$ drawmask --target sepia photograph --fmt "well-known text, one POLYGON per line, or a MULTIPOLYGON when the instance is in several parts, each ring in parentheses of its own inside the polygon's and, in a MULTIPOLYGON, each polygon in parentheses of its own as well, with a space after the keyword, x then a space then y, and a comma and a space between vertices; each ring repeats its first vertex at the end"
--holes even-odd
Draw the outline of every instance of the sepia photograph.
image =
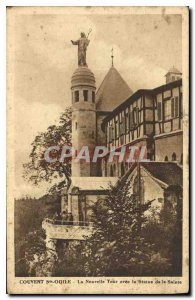
POLYGON ((189 115, 189 44, 189 7, 33 7, 7 7, 7 174, 8 252, 7 281, 9 294, 78 294, 166 294, 187 293, 189 289, 188 253, 189 223, 188 161, 189 115))

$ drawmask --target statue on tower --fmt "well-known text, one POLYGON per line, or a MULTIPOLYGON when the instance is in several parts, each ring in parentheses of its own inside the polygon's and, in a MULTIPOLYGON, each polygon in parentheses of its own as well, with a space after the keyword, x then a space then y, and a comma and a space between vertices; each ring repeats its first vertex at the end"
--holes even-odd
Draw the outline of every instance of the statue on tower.
POLYGON ((89 33, 92 31, 89 31, 87 38, 84 32, 81 32, 81 37, 77 40, 75 41, 71 40, 72 44, 74 45, 78 45, 78 66, 87 66, 86 59, 86 54, 87 48, 89 44, 90 40, 88 39, 89 33))

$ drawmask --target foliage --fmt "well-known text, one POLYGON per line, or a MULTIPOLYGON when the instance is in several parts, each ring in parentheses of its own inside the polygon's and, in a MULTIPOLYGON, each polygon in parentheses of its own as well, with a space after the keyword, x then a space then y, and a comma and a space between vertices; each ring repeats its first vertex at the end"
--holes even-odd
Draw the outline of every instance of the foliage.
POLYGON ((94 226, 95 230, 92 236, 85 241, 80 243, 76 248, 76 255, 71 256, 72 268, 76 274, 82 274, 82 276, 181 276, 182 268, 182 212, 181 199, 177 198, 177 204, 174 209, 170 209, 170 206, 166 202, 161 211, 152 213, 151 201, 142 206, 138 204, 138 195, 129 193, 131 182, 127 175, 120 179, 115 186, 111 186, 108 195, 105 199, 99 199, 92 208, 94 226), (150 209, 150 214, 146 213, 150 209))
POLYGON ((32 143, 32 150, 29 156, 30 160, 28 163, 24 164, 24 178, 29 181, 36 185, 43 181, 52 182, 53 179, 61 179, 60 185, 56 184, 51 191, 60 189, 63 187, 69 187, 70 183, 70 177, 71 167, 70 160, 59 161, 60 154, 63 146, 67 145, 71 145, 71 116, 72 112, 71 108, 67 108, 61 116, 59 121, 59 125, 53 125, 49 126, 47 130, 38 134, 32 143), (46 150, 52 146, 59 146, 60 151, 51 151, 51 158, 56 157, 58 158, 56 162, 46 162, 44 155, 46 150))
POLYGON ((41 228, 42 222, 45 217, 51 217, 60 207, 60 200, 57 195, 49 196, 51 195, 45 195, 39 199, 35 199, 27 197, 22 199, 15 200, 15 215, 14 219, 15 223, 15 272, 16 276, 28 276, 37 272, 41 270, 42 266, 46 268, 46 263, 49 263, 46 246, 45 245, 45 237, 44 233, 41 228))
POLYGON ((154 258, 153 263, 151 267, 151 273, 154 274, 154 269, 158 267, 158 274, 162 276, 182 276, 182 199, 179 200, 178 196, 177 204, 174 209, 171 209, 170 205, 165 205, 157 216, 156 211, 154 211, 143 230, 143 234, 149 242, 153 242, 155 251, 159 255, 154 258), (166 259, 166 265, 163 269, 163 263, 159 261, 159 256, 165 262, 166 259))
POLYGON ((130 194, 129 188, 131 183, 129 178, 125 176, 119 180, 115 186, 110 186, 109 193, 105 199, 99 199, 92 208, 93 212, 93 220, 95 228, 95 232, 93 234, 84 244, 79 250, 82 254, 83 268, 88 276, 136 276, 143 275, 144 270, 147 270, 150 264, 153 251, 153 245, 146 240, 142 234, 142 229, 146 221, 144 213, 151 205, 151 201, 144 205, 139 204, 137 196, 138 195, 130 194))
POLYGON ((49 194, 37 200, 26 197, 26 198, 15 201, 15 248, 16 276, 29 276, 30 274, 37 273, 41 276, 48 273, 48 269, 52 269, 51 260, 53 260, 53 255, 48 255, 50 249, 45 249, 45 238, 41 226, 42 222, 45 217, 51 217, 55 212, 60 210, 60 192, 64 187, 68 188, 70 184, 70 177, 71 167, 70 160, 59 161, 59 157, 61 154, 62 147, 66 145, 71 145, 71 116, 72 112, 71 108, 67 108, 60 117, 58 125, 50 125, 47 130, 38 134, 32 143, 32 150, 29 156, 29 162, 24 165, 24 178, 32 183, 32 184, 37 185, 43 181, 52 182, 57 179, 58 183, 52 185, 50 189, 49 194), (52 163, 46 161, 44 155, 46 150, 52 146, 58 146, 60 150, 59 152, 52 151, 52 157, 57 156, 57 161, 52 163))
POLYGON ((138 195, 128 193, 131 182, 126 176, 118 181, 117 186, 111 186, 108 194, 105 199, 99 199, 92 208, 94 225, 96 229, 91 237, 84 241, 58 241, 57 246, 57 251, 58 257, 54 257, 51 249, 46 249, 44 242, 44 235, 40 228, 43 217, 51 214, 50 209, 55 201, 51 203, 52 197, 49 201, 49 196, 39 200, 32 199, 21 201, 17 200, 17 206, 16 212, 20 212, 20 218, 19 227, 17 227, 16 258, 16 275, 19 276, 128 276, 177 276, 181 275, 182 269, 182 209, 180 201, 174 211, 170 210, 165 207, 157 214, 155 209, 150 206, 151 202, 145 205, 137 205, 138 195), (38 218, 31 218, 33 211, 38 213, 41 206, 45 207, 45 211, 39 212, 38 218), (26 201, 27 210, 23 209, 26 201), (149 208, 150 214, 145 214, 149 208), (28 222, 29 218, 33 221, 28 222), (24 205, 18 205, 20 202, 24 205), (28 230, 25 228, 28 224, 28 230), (27 204, 31 202, 31 206, 27 204), (17 253, 19 248, 19 256, 17 253), (49 251, 52 255, 48 255, 49 251), (21 218, 25 216, 24 220, 21 218))
POLYGON ((80 277, 85 276, 85 271, 83 268, 83 264, 82 257, 80 254, 79 250, 81 249, 83 241, 59 241, 57 244, 57 250, 58 258, 55 264, 53 275, 57 277, 62 276, 70 277, 75 276, 80 277))

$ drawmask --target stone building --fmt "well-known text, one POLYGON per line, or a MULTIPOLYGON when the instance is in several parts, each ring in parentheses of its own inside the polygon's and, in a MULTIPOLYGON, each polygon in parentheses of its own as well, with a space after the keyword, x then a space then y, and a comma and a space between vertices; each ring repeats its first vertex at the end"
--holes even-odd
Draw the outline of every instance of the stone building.
POLYGON ((68 191, 62 191, 61 210, 72 214, 73 219, 72 224, 60 221, 55 223, 51 220, 44 220, 43 227, 46 231, 48 242, 54 245, 56 240, 79 240, 92 232, 92 226, 90 218, 91 205, 101 197, 106 197, 110 183, 114 184, 118 178, 129 172, 129 176, 134 176, 132 191, 139 193, 142 202, 155 199, 154 206, 162 206, 168 197, 174 202, 174 197, 181 198, 182 180, 182 162, 183 158, 182 127, 182 84, 181 73, 174 68, 170 69, 166 75, 166 84, 152 89, 143 89, 133 92, 112 63, 112 65, 97 91, 94 73, 85 65, 79 65, 73 74, 71 79, 72 105, 73 110, 72 119, 72 145, 78 151, 84 146, 88 146, 93 154, 96 145, 106 146, 109 152, 114 147, 118 149, 125 145, 129 147, 135 146, 139 149, 145 145, 147 162, 139 163, 139 173, 138 172, 138 163, 119 162, 116 158, 113 162, 108 162, 108 156, 97 162, 85 162, 72 160, 72 168, 71 185, 68 191), (136 182, 139 174, 140 190, 136 191, 136 182))

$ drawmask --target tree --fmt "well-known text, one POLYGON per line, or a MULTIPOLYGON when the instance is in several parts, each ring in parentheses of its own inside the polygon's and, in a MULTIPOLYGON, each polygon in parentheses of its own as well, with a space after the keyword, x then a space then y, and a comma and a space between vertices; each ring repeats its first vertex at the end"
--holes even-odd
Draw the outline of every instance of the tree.
POLYGON ((47 274, 51 274, 53 271, 51 263, 54 261, 54 251, 46 247, 45 238, 45 233, 42 229, 42 222, 44 217, 50 217, 57 211, 60 204, 57 196, 53 195, 45 195, 39 199, 31 198, 27 197, 22 199, 15 200, 15 218, 14 216, 15 228, 15 272, 16 276, 35 276, 35 274, 45 274, 44 276, 48 276, 47 274))
POLYGON ((162 209, 157 213, 154 209, 145 227, 143 233, 145 237, 149 242, 153 242, 156 253, 156 257, 153 262, 151 270, 151 274, 155 276, 155 267, 158 267, 158 276, 182 276, 182 190, 179 186, 177 187, 169 187, 165 192, 165 202, 162 209), (173 189, 177 196, 174 204, 167 196, 173 189), (160 258, 161 264, 159 261, 160 258))
POLYGON ((35 230, 28 233, 20 242, 23 248, 23 257, 19 259, 15 262, 16 272, 16 276, 52 276, 57 258, 56 254, 54 250, 46 247, 45 238, 45 232, 42 230, 35 230))
POLYGON ((49 126, 47 130, 38 134, 32 143, 32 150, 29 156, 30 160, 28 163, 24 164, 24 178, 29 181, 36 185, 43 181, 52 182, 53 179, 59 178, 63 179, 60 183, 52 186, 51 193, 55 190, 60 190, 64 187, 69 187, 70 183, 71 165, 70 160, 67 159, 61 162, 59 160, 60 155, 62 151, 51 151, 51 156, 55 156, 58 160, 55 162, 47 162, 44 156, 45 152, 49 147, 54 146, 59 146, 59 149, 66 145, 71 145, 71 117, 72 113, 71 108, 66 108, 65 112, 61 116, 59 121, 59 125, 53 125, 49 126))
POLYGON ((104 199, 99 199, 92 208, 94 226, 95 230, 92 236, 79 246, 78 252, 81 252, 83 264, 81 267, 85 270, 87 276, 135 276, 144 275, 144 271, 147 271, 150 264, 153 251, 153 245, 145 240, 142 234, 142 229, 146 221, 146 218, 143 213, 150 207, 151 201, 146 204, 142 205, 138 203, 136 195, 130 193, 131 180, 127 175, 118 180, 115 186, 111 185, 107 197, 104 199))

